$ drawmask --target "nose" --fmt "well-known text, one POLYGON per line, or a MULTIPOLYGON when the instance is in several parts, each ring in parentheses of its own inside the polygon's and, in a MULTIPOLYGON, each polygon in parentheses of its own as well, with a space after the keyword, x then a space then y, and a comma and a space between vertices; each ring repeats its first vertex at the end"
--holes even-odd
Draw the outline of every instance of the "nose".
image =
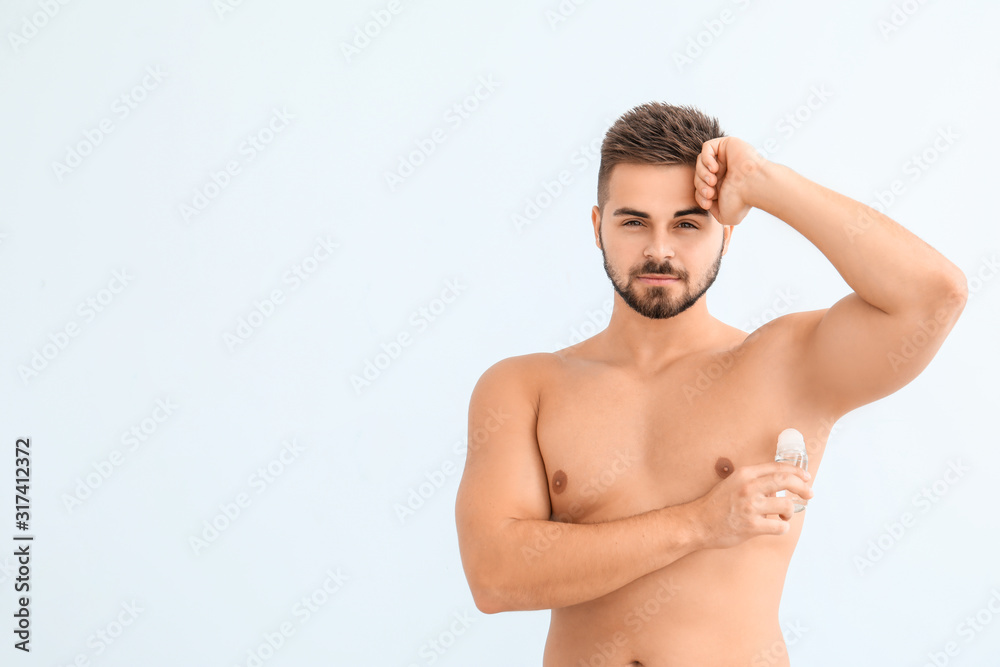
POLYGON ((664 259, 673 258, 674 254, 673 245, 668 232, 662 228, 653 231, 653 235, 646 247, 644 251, 644 256, 658 262, 664 259))

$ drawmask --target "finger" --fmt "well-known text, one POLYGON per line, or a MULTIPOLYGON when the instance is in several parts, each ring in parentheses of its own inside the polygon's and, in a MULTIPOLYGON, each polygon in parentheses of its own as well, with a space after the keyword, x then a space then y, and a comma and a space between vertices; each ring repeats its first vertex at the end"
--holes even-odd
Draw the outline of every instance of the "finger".
POLYGON ((812 475, 807 471, 790 463, 776 461, 740 467, 740 470, 750 479, 758 478, 779 473, 785 473, 794 474, 806 481, 811 481, 812 475))
POLYGON ((700 159, 696 161, 695 171, 696 179, 699 179, 707 185, 715 186, 716 182, 716 176, 707 167, 704 159, 700 159))
POLYGON ((783 497, 766 497, 759 500, 755 505, 758 510, 764 515, 776 515, 786 520, 790 520, 794 513, 794 502, 791 498, 783 497))
POLYGON ((758 533, 764 535, 785 535, 791 528, 790 522, 781 518, 776 518, 772 517, 761 518, 757 524, 758 533))
POLYGON ((694 188, 696 193, 700 193, 702 189, 708 185, 701 175, 696 172, 695 176, 693 180, 694 188))
POLYGON ((776 484, 779 488, 772 494, 764 494, 765 497, 774 496, 778 496, 778 492, 782 492, 781 497, 789 497, 793 495, 797 496, 805 502, 814 497, 814 493, 811 487, 799 481, 794 476, 785 483, 776 484))
POLYGON ((694 193, 697 204, 704 209, 708 208, 714 195, 714 189, 709 186, 700 178, 696 176, 694 180, 694 193))
POLYGON ((810 484, 801 479, 798 475, 782 471, 768 477, 760 478, 757 482, 759 491, 765 496, 769 496, 780 490, 785 490, 805 498, 810 498, 814 495, 810 484))
POLYGON ((714 173, 718 173, 719 164, 716 155, 716 143, 714 140, 710 140, 705 142, 702 149, 702 154, 709 170, 714 173))
POLYGON ((698 204, 702 209, 709 210, 712 205, 712 194, 706 195, 700 190, 696 192, 696 200, 698 204))

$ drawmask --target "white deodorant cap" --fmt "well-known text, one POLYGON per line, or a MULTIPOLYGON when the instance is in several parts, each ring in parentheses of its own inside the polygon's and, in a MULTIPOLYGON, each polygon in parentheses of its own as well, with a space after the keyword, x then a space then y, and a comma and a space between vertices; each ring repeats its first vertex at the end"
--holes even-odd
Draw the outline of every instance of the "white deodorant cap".
POLYGON ((779 451, 784 450, 804 450, 805 446, 804 439, 801 433, 797 430, 793 428, 789 428, 782 431, 778 437, 777 447, 779 451))

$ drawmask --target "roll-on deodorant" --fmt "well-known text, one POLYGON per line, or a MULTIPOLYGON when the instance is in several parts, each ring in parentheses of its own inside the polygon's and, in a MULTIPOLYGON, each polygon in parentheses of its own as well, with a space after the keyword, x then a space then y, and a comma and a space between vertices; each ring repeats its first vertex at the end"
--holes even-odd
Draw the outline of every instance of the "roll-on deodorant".
MULTIPOLYGON (((778 437, 775 461, 790 463, 804 470, 808 470, 808 457, 804 440, 802 434, 794 428, 788 428, 781 432, 778 437)), ((794 513, 805 509, 806 502, 795 494, 787 493, 788 497, 794 501, 794 513)), ((781 490, 776 493, 776 497, 786 497, 786 490, 781 490)))

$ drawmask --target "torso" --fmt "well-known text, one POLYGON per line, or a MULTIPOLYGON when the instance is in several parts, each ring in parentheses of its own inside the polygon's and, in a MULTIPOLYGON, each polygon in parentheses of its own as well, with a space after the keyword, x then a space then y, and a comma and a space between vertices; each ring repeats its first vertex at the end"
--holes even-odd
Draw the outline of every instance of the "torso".
MULTIPOLYGON (((773 360, 781 336, 753 335, 722 325, 718 336, 703 350, 681 358, 657 374, 641 374, 603 360, 598 336, 539 360, 545 368, 539 394, 537 438, 549 485, 552 520, 586 523, 609 521, 695 500, 740 466, 774 461, 778 433, 794 427, 806 437, 810 471, 815 478, 833 420, 827 415, 808 414, 791 399, 784 372, 773 360)), ((758 536, 729 549, 698 550, 605 596, 552 611, 543 667, 576 667, 584 665, 663 667, 767 664, 771 667, 788 666, 777 615, 786 572, 808 510, 793 514, 790 531, 782 536, 758 536)))

